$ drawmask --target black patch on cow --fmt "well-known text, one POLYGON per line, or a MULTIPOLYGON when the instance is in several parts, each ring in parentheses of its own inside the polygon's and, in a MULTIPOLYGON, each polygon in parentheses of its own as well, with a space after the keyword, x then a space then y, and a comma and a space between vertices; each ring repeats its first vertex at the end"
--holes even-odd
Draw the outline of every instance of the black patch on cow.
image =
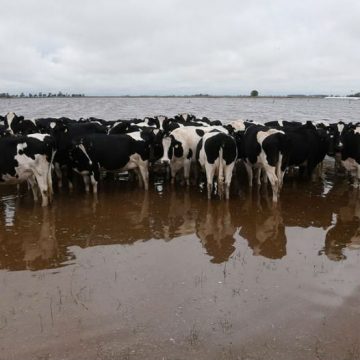
POLYGON ((210 164, 214 164, 214 163, 219 157, 220 148, 223 153, 223 158, 227 165, 235 161, 237 154, 237 150, 235 140, 230 136, 226 134, 222 133, 218 133, 218 134, 211 137, 207 139, 204 145, 205 152, 206 154, 207 160, 210 164))
POLYGON ((200 129, 197 129, 195 130, 198 136, 203 137, 205 133, 204 131, 200 129))
POLYGON ((183 157, 184 153, 183 147, 181 142, 177 141, 172 135, 171 138, 171 144, 170 148, 173 148, 173 152, 174 156, 179 158, 183 157))
POLYGON ((191 159, 193 155, 192 149, 189 149, 188 156, 187 154, 187 159, 191 159))

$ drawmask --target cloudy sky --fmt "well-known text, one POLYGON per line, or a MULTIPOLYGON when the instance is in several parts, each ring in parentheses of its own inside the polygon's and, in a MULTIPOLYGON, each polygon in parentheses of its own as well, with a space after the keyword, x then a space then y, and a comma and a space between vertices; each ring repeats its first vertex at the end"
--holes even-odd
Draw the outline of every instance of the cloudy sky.
POLYGON ((257 89, 263 95, 280 95, 294 93, 318 94, 348 94, 354 91, 360 91, 360 1, 304 0, 300 1, 278 0, 245 1, 241 0, 69 0, 11 0, 2 2, 0 14, 0 92, 16 93, 46 91, 80 92, 88 95, 191 94, 201 93, 218 94, 249 94, 252 89, 257 89))

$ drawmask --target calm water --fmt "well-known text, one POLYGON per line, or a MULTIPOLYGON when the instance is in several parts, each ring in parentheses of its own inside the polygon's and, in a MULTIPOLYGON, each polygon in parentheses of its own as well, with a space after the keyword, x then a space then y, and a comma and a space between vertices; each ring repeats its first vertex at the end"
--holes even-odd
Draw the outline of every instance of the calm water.
MULTIPOLYGON (((98 199, 85 194, 80 183, 71 194, 65 190, 56 193, 53 205, 44 209, 35 203, 24 185, 18 193, 15 186, 0 186, 0 359, 68 359, 72 360, 149 359, 358 359, 360 355, 360 277, 360 191, 351 187, 344 176, 334 174, 334 162, 328 158, 324 179, 312 183, 287 178, 277 207, 273 207, 265 188, 250 193, 242 172, 234 182, 230 201, 207 200, 204 190, 193 188, 187 191, 179 185, 172 187, 160 179, 152 180, 148 195, 132 183, 121 180, 101 182, 98 199)), ((225 120, 240 117, 262 120, 281 117, 294 120, 308 118, 318 120, 322 118, 356 120, 360 102, 337 100, 203 99, 35 99, 0 101, 1 113, 12 110, 27 116, 98 116, 108 119, 138 117, 160 113, 171 114, 187 111, 225 120)))
POLYGON ((58 98, 60 99, 0 99, 0 115, 12 111, 30 118, 35 117, 57 117, 64 116, 72 118, 88 117, 92 116, 109 120, 133 118, 141 118, 160 114, 171 116, 179 113, 188 112, 199 116, 206 116, 213 120, 218 119, 225 121, 241 118, 255 120, 261 122, 273 120, 291 120, 295 121, 327 119, 331 121, 359 121, 360 107, 360 101, 356 100, 332 99, 311 99, 247 98, 123 98, 58 98))

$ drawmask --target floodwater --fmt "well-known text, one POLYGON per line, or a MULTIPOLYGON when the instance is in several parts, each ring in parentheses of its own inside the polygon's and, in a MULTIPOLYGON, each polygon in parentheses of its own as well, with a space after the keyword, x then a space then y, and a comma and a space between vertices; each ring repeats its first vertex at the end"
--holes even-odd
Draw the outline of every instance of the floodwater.
MULTIPOLYGON (((0 186, 0 360, 63 359, 69 360, 196 359, 287 359, 358 359, 360 355, 360 248, 360 194, 349 185, 345 177, 334 174, 333 161, 328 160, 324 180, 312 182, 287 179, 277 207, 272 206, 265 189, 250 191, 244 181, 234 184, 230 201, 207 200, 204 189, 173 187, 155 178, 148 194, 126 180, 104 181, 97 199, 85 194, 80 184, 72 194, 65 190, 57 192, 52 206, 44 209, 34 202, 26 187, 0 186)), ((327 99, 163 98, 82 98, 75 99, 0 99, 0 115, 12 111, 27 117, 66 116, 73 118, 94 116, 106 119, 131 118, 158 114, 173 115, 182 111, 225 121, 240 118, 257 120, 301 120, 359 121, 360 101, 327 99)))
POLYGON ((57 193, 52 207, 42 208, 34 203, 25 185, 18 193, 15 187, 0 187, 0 359, 67 359, 71 360, 120 359, 358 359, 360 355, 360 190, 350 187, 345 177, 334 174, 333 162, 328 160, 323 180, 310 182, 287 178, 278 206, 274 207, 264 189, 250 191, 243 181, 233 183, 231 201, 207 200, 205 190, 193 188, 189 190, 154 179, 150 191, 146 193, 130 182, 104 180, 97 199, 84 193, 80 185, 71 193, 65 190, 57 193))
POLYGON ((64 98, 0 99, 0 115, 13 111, 19 115, 23 115, 27 118, 52 117, 59 117, 64 116, 76 119, 83 117, 96 117, 108 120, 139 118, 147 116, 163 115, 172 116, 179 113, 191 113, 199 117, 205 116, 213 120, 218 119, 224 121, 243 119, 249 119, 261 122, 277 120, 300 121, 317 121, 321 120, 355 122, 359 122, 360 100, 305 98, 115 98, 90 98, 64 98))

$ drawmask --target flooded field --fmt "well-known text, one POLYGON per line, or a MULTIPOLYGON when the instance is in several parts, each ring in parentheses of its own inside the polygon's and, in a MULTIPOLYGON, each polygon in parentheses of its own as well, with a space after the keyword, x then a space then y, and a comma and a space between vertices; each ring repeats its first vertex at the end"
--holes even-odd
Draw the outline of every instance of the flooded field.
POLYGON ((195 188, 189 190, 154 180, 148 194, 138 189, 136 184, 120 181, 102 183, 98 198, 85 194, 80 186, 73 192, 58 192, 50 209, 34 205, 30 192, 23 187, 17 192, 16 187, 0 187, 0 359, 129 359, 358 359, 360 355, 360 279, 360 193, 348 185, 345 177, 333 175, 333 161, 328 161, 323 181, 309 182, 287 179, 277 207, 273 207, 265 188, 251 193, 245 184, 232 189, 231 201, 207 200, 205 192, 195 188))

